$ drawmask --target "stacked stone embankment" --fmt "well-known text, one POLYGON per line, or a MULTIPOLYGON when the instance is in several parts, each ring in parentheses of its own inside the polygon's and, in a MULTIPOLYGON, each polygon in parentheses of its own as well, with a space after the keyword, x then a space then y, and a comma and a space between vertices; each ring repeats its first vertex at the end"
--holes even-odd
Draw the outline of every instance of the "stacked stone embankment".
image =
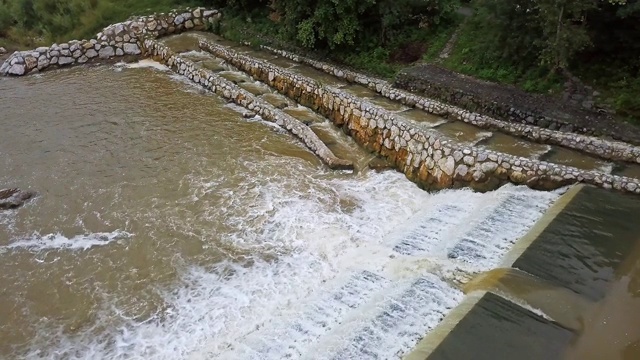
POLYGON ((258 80, 262 81, 301 104, 314 109, 333 121, 336 125, 345 127, 350 135, 360 144, 392 161, 410 179, 425 188, 434 189, 469 186, 478 190, 492 190, 509 181, 516 184, 525 184, 533 188, 549 190, 578 182, 640 194, 639 180, 591 171, 585 171, 570 167, 517 157, 487 150, 481 150, 440 139, 438 135, 416 126, 403 117, 333 87, 321 85, 310 79, 261 60, 242 55, 221 45, 202 40, 199 44, 201 48, 224 60, 258 80))
POLYGON ((400 72, 393 83, 396 87, 411 91, 502 120, 529 124, 552 129, 589 135, 610 137, 640 146, 640 132, 637 127, 623 121, 617 121, 606 114, 576 106, 552 96, 538 94, 534 95, 514 87, 506 87, 502 85, 478 80, 431 64, 424 64, 400 72))
POLYGON ((533 125, 500 120, 484 115, 396 88, 386 81, 341 68, 331 64, 301 56, 285 51, 265 46, 260 47, 264 49, 291 60, 305 64, 352 83, 363 85, 385 97, 399 102, 405 105, 423 110, 433 114, 465 122, 484 129, 502 132, 511 135, 540 143, 556 145, 576 150, 608 160, 640 163, 640 147, 618 141, 613 141, 591 136, 553 130, 533 125))
POLYGON ((179 74, 184 76, 202 87, 255 113, 265 120, 273 122, 289 131, 299 139, 327 165, 333 169, 353 169, 353 162, 337 158, 309 127, 293 117, 254 95, 248 91, 239 87, 234 83, 206 69, 197 66, 192 61, 182 58, 164 45, 159 43, 152 39, 147 39, 144 43, 144 50, 145 54, 166 65, 179 74))
POLYGON ((18 76, 24 75, 49 69, 83 64, 98 61, 102 62, 110 60, 124 60, 140 57, 142 41, 146 38, 156 38, 160 36, 178 33, 189 30, 203 30, 207 24, 219 21, 221 14, 216 10, 209 10, 202 8, 196 8, 162 14, 157 14, 135 18, 131 20, 111 25, 103 29, 94 39, 86 40, 74 40, 64 43, 43 47, 28 51, 21 51, 13 53, 0 67, 0 74, 18 76))

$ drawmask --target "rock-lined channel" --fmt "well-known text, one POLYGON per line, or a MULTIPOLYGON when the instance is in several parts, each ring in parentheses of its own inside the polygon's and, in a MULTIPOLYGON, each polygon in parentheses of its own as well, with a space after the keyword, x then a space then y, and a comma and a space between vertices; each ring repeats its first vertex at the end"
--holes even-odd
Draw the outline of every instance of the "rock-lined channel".
MULTIPOLYGON (((201 17, 217 22, 220 14, 213 10, 194 9, 143 18, 144 30, 136 31, 137 58, 151 57, 135 64, 97 67, 70 67, 32 77, 0 77, 0 105, 6 120, 0 123, 0 183, 39 190, 39 195, 23 207, 0 212, 0 285, 8 296, 0 296, 0 352, 10 358, 197 359, 393 359, 405 356, 464 299, 461 284, 500 265, 508 253, 566 189, 560 186, 579 182, 638 193, 637 180, 493 151, 485 130, 439 118, 428 118, 429 126, 419 126, 403 114, 411 113, 406 103, 385 97, 386 89, 344 87, 345 74, 327 75, 279 57, 275 66, 266 55, 245 48, 241 55, 233 44, 193 40, 191 45, 173 47, 172 38, 160 43, 156 37, 202 26, 201 17), (388 167, 381 155, 402 171, 368 171, 388 167), (405 175, 420 185, 444 191, 425 192, 406 180, 405 175), (551 191, 538 191, 511 182, 551 191), (325 82, 310 80, 324 75, 325 82), (333 170, 357 168, 355 172, 333 170)), ((116 41, 133 23, 110 25, 95 40, 116 41)), ((34 52, 16 53, 3 69, 19 64, 33 72, 34 52)), ((617 215, 611 218, 616 231, 624 232, 617 215)), ((549 152, 549 160, 561 160, 565 154, 549 152)), ((0 194, 10 198, 19 192, 12 190, 0 194)), ((526 156, 542 149, 528 149, 526 156)))

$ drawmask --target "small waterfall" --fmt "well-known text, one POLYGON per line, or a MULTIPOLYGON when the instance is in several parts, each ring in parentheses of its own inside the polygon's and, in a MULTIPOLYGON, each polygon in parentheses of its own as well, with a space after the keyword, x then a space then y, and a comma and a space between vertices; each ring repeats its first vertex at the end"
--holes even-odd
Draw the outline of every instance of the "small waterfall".
POLYGON ((542 314, 554 321, 569 329, 579 331, 584 328, 584 315, 594 306, 591 302, 570 290, 558 286, 516 269, 508 268, 499 268, 480 274, 465 285, 463 289, 465 293, 469 293, 479 291, 496 293, 510 300, 542 314))

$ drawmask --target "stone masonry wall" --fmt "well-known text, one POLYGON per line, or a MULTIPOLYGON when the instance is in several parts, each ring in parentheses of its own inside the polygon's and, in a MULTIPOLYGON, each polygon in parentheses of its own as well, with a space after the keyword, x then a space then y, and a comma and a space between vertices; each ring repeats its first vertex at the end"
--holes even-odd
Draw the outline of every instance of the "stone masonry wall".
POLYGON ((561 146, 587 153, 607 160, 622 161, 634 163, 640 163, 640 147, 617 141, 611 141, 591 136, 563 132, 526 124, 504 121, 480 114, 396 88, 386 81, 336 67, 330 64, 301 56, 285 51, 261 45, 263 49, 297 62, 303 63, 352 83, 363 85, 385 97, 398 101, 405 105, 423 110, 438 115, 469 123, 481 128, 497 131, 536 142, 561 146))
POLYGON ((200 41, 201 48, 224 60, 300 103, 319 112, 347 131, 358 143, 390 160, 409 178, 424 188, 437 189, 465 186, 484 191, 494 189, 508 181, 518 184, 525 184, 533 188, 549 190, 578 182, 640 194, 640 185, 638 180, 591 171, 585 171, 570 167, 522 158, 491 151, 480 150, 437 138, 434 134, 413 125, 407 119, 333 87, 323 86, 312 80, 261 60, 241 55, 225 47, 205 41, 200 41))
POLYGON ((352 162, 336 157, 311 129, 298 120, 263 100, 258 98, 248 91, 241 88, 232 82, 206 69, 196 66, 192 61, 182 58, 164 45, 159 43, 152 39, 146 39, 143 46, 144 54, 166 65, 179 74, 185 76, 192 81, 206 89, 222 97, 248 109, 259 115, 265 120, 273 122, 286 129, 298 138, 327 165, 333 169, 353 169, 352 162))
POLYGON ((213 23, 219 20, 221 14, 216 10, 209 10, 201 8, 173 11, 167 14, 157 14, 135 18, 131 20, 111 25, 103 29, 93 40, 74 40, 60 44, 54 44, 49 47, 40 47, 33 50, 16 52, 0 66, 0 74, 19 76, 49 69, 82 64, 97 61, 104 61, 116 59, 123 60, 141 55, 141 43, 144 38, 150 38, 192 30, 204 29, 207 23, 213 23))
POLYGON ((469 110, 506 121, 533 125, 550 129, 595 136, 605 136, 640 146, 640 132, 630 124, 619 121, 615 121, 604 114, 571 105, 564 101, 539 95, 532 95, 518 89, 506 90, 499 85, 467 78, 463 75, 430 65, 422 65, 402 71, 398 74, 394 82, 394 86, 462 107, 469 110))

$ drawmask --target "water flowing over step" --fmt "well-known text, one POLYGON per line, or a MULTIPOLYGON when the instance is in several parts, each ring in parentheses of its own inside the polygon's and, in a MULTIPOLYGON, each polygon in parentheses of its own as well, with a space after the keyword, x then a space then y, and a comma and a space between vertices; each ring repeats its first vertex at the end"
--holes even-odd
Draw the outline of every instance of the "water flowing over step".
POLYGON ((234 348, 221 354, 206 354, 218 358, 266 359, 389 359, 410 349, 412 345, 439 322, 447 312, 461 300, 462 293, 430 273, 414 279, 390 280, 369 271, 364 271, 351 277, 345 284, 316 301, 306 304, 302 313, 296 315, 295 319, 284 323, 266 324, 245 338, 239 340, 234 348))
POLYGON ((613 359, 630 360, 638 358, 640 335, 638 318, 628 316, 640 310, 640 302, 637 298, 639 286, 636 280, 640 274, 640 242, 637 222, 630 221, 629 213, 636 213, 640 205, 637 197, 584 186, 576 186, 561 197, 504 259, 503 264, 513 268, 498 268, 481 273, 465 284, 463 288, 467 296, 434 330, 423 339, 406 359, 411 360, 523 358, 521 359, 613 359))
MULTIPOLYGON (((601 171, 587 171, 572 167, 495 152, 484 148, 449 140, 434 129, 430 131, 413 126, 411 121, 372 103, 347 93, 333 86, 324 86, 319 82, 261 60, 246 56, 212 42, 200 41, 200 47, 225 60, 247 73, 277 89, 281 93, 322 113, 338 125, 344 127, 362 145, 392 160, 400 171, 424 187, 435 189, 446 188, 460 184, 484 191, 497 188, 508 181, 518 184, 526 184, 533 188, 550 190, 565 185, 581 182, 628 192, 640 192, 640 182, 636 179, 615 176, 601 171)), ((403 93, 399 96, 390 96, 391 100, 409 96, 403 93)), ((483 138, 476 135, 473 144, 483 138)), ((444 128, 455 125, 443 124, 444 128)), ((460 132, 453 130, 455 136, 460 132)))
MULTIPOLYGON (((560 146, 580 151, 608 160, 622 161, 634 163, 640 163, 640 147, 620 141, 611 141, 592 136, 564 132, 525 123, 509 122, 474 113, 464 109, 402 90, 393 86, 386 81, 361 74, 350 70, 338 68, 334 65, 263 45, 261 48, 272 53, 309 66, 338 78, 366 87, 388 98, 402 103, 410 107, 427 111, 428 113, 441 115, 471 124, 485 129, 496 130, 517 137, 525 138, 534 142, 560 146)), ((546 122, 548 126, 556 121, 550 119, 540 122, 541 126, 546 122)), ((532 120, 535 122, 534 116, 529 116, 526 121, 532 120)), ((561 127, 554 124, 555 128, 561 127)))
MULTIPOLYGON (((355 166, 355 170, 359 172, 367 169, 367 164, 376 157, 356 144, 352 139, 330 124, 329 120, 307 108, 299 105, 287 97, 276 92, 267 85, 259 81, 255 81, 248 75, 227 64, 224 60, 215 57, 209 53, 201 50, 194 41, 198 37, 191 34, 179 37, 188 40, 179 42, 170 38, 166 40, 169 44, 176 43, 184 51, 180 55, 192 60, 204 67, 215 72, 224 78, 233 82, 277 108, 299 120, 306 125, 310 125, 312 130, 327 146, 337 157, 351 161, 355 166)), ((252 53, 250 50, 243 53, 252 53)))
POLYGON ((349 314, 372 299, 373 294, 389 286, 389 280, 370 271, 363 271, 350 277, 346 283, 335 290, 306 305, 294 319, 288 322, 275 322, 271 324, 265 324, 257 331, 238 341, 233 350, 216 356, 222 358, 271 359, 296 358, 303 354, 305 346, 313 345, 322 337, 339 326, 349 314))
MULTIPOLYGON (((453 203, 444 196, 441 201, 429 205, 420 213, 415 215, 403 226, 406 230, 392 237, 393 250, 402 256, 399 261, 410 262, 418 259, 427 258, 439 267, 448 264, 445 273, 452 271, 461 271, 471 273, 495 267, 516 241, 522 237, 545 211, 546 206, 532 205, 531 195, 514 188, 512 191, 505 189, 490 200, 481 203, 472 201, 453 203)), ((543 203, 553 195, 541 193, 536 200, 543 203)))
POLYGON ((154 59, 166 64, 179 74, 185 76, 196 84, 217 94, 261 116, 262 118, 286 129, 296 136, 328 166, 333 169, 353 169, 353 164, 349 161, 336 157, 308 127, 296 119, 261 99, 256 97, 248 91, 237 86, 236 82, 226 79, 218 74, 199 66, 192 61, 175 54, 170 48, 152 39, 144 41, 145 52, 154 59))
POLYGON ((449 310, 456 306, 462 299, 461 293, 433 275, 427 275, 416 280, 407 287, 392 295, 377 308, 377 315, 369 322, 355 331, 353 336, 346 339, 347 345, 335 352, 335 355, 327 357, 335 360, 348 359, 371 359, 380 360, 398 358, 414 346, 416 340, 421 338, 438 324, 449 310))

